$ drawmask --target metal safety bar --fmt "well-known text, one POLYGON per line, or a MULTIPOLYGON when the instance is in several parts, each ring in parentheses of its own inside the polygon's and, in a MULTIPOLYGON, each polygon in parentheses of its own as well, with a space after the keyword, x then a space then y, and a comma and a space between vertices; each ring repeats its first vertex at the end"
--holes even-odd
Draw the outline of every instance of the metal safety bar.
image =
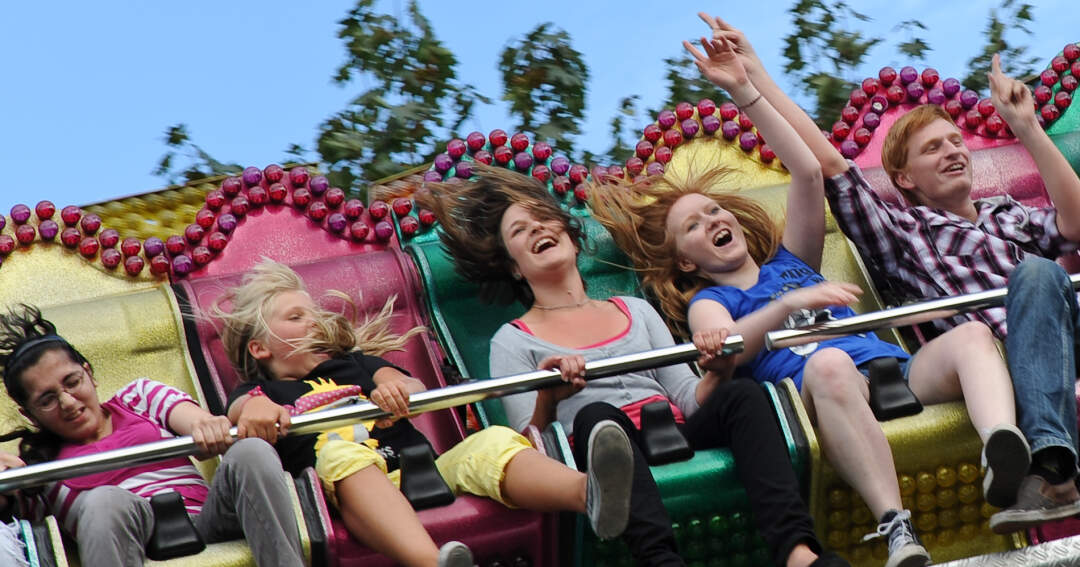
MULTIPOLYGON (((181 456, 195 455, 199 451, 190 435, 88 455, 0 471, 0 493, 59 480, 181 456)), ((561 379, 559 370, 538 370, 511 376, 472 381, 410 395, 409 414, 416 414, 444 409, 560 384, 561 379)), ((643 352, 587 362, 585 368, 586 379, 604 378, 628 372, 688 362, 697 359, 698 351, 691 342, 643 352)), ((293 417, 289 430, 289 436, 319 432, 360 421, 378 419, 391 416, 370 401, 293 417)), ((735 354, 744 350, 741 336, 728 336, 723 348, 723 354, 735 354)), ((238 428, 232 427, 229 434, 236 439, 238 428)))
MULTIPOLYGON (((1007 292, 1007 287, 981 292, 925 301, 841 319, 833 320, 800 328, 771 331, 765 334, 765 349, 772 350, 805 344, 839 336, 875 331, 883 329, 912 325, 936 319, 950 317, 960 314, 1004 305, 1007 292)), ((1080 273, 1069 277, 1074 289, 1080 288, 1080 273)))

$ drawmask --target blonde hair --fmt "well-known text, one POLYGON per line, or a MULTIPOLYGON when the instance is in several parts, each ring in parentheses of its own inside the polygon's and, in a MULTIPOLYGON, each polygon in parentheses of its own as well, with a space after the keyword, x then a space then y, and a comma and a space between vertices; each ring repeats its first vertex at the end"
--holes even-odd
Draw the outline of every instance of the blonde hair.
POLYGON ((690 171, 684 177, 654 176, 635 182, 593 184, 588 190, 593 217, 608 229, 617 245, 629 256, 639 273, 644 287, 658 303, 673 333, 688 337, 687 312, 690 299, 700 290, 716 284, 712 280, 694 272, 685 272, 679 268, 674 236, 666 230, 667 215, 675 202, 686 195, 701 194, 713 200, 736 217, 746 238, 749 255, 760 266, 775 254, 781 242, 782 228, 760 205, 751 199, 721 189, 724 179, 732 172, 720 166, 701 171, 690 171))
MULTIPOLYGON (((265 258, 245 275, 240 285, 228 291, 211 304, 211 314, 222 323, 221 338, 227 355, 243 381, 274 379, 267 367, 261 364, 247 351, 250 340, 263 340, 272 334, 267 320, 274 300, 279 294, 292 291, 308 294, 306 287, 298 274, 286 265, 265 258), (226 303, 231 303, 231 309, 227 311, 222 307, 226 303)), ((396 295, 388 297, 377 316, 371 317, 365 316, 361 324, 355 325, 358 308, 348 294, 330 289, 325 295, 343 299, 350 315, 317 308, 314 314, 315 330, 311 335, 300 339, 286 341, 298 352, 320 352, 337 356, 361 347, 367 354, 379 356, 391 351, 403 349, 408 339, 424 331, 425 327, 417 326, 400 335, 393 334, 390 327, 396 295)))

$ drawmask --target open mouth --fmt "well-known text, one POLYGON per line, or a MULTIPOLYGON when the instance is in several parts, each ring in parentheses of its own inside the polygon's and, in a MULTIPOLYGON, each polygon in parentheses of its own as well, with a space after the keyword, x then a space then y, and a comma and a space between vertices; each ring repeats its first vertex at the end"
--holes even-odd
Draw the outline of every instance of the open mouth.
POLYGON ((557 242, 554 238, 549 236, 550 237, 544 237, 535 242, 532 248, 532 252, 537 254, 541 253, 550 248, 557 246, 557 242))
POLYGON ((732 241, 733 237, 732 232, 728 229, 721 229, 714 237, 713 242, 714 246, 720 247, 724 246, 728 244, 732 241))
POLYGON ((962 172, 965 168, 964 164, 958 162, 950 165, 944 169, 944 173, 951 173, 962 172))

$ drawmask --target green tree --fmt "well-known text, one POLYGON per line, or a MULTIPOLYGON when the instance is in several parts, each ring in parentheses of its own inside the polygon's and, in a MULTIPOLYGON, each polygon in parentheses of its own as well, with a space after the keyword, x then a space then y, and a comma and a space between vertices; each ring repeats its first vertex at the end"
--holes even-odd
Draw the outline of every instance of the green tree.
POLYGON ((218 161, 191 140, 186 124, 179 123, 168 128, 165 132, 164 141, 168 149, 151 174, 164 178, 169 185, 181 184, 223 174, 235 175, 241 173, 243 168, 238 164, 218 161))
POLYGON ((1033 22, 1032 5, 1011 0, 1003 0, 999 7, 991 9, 983 35, 986 42, 981 52, 968 61, 969 74, 961 81, 964 87, 986 94, 988 93, 988 81, 986 75, 990 68, 992 56, 997 53, 1001 54, 1003 71, 1007 74, 1019 77, 1032 74, 1038 58, 1026 56, 1027 45, 1013 45, 1006 37, 1007 31, 1018 30, 1029 37, 1033 34, 1028 25, 1033 22))
POLYGON ((925 61, 925 54, 933 49, 922 39, 914 35, 917 31, 926 31, 926 26, 917 20, 907 20, 893 27, 893 32, 906 32, 908 38, 897 45, 897 49, 901 54, 905 55, 914 60, 925 61))
MULTIPOLYGON (((612 146, 600 157, 609 164, 615 164, 620 163, 632 155, 636 139, 641 135, 639 130, 634 127, 641 122, 637 108, 640 97, 639 95, 631 95, 621 99, 618 109, 610 122, 610 132, 612 140, 612 146)), ((594 160, 597 156, 588 156, 594 160)))
POLYGON ((858 12, 841 0, 798 0, 788 12, 793 16, 794 30, 784 38, 783 56, 787 60, 784 69, 806 94, 813 98, 814 106, 811 112, 819 126, 827 129, 846 103, 849 93, 857 85, 845 78, 863 62, 868 52, 883 40, 878 37, 865 37, 861 31, 849 28, 849 20, 868 22, 870 18, 858 12))
POLYGON ((534 133, 536 139, 548 141, 562 153, 574 154, 574 136, 580 133, 580 122, 584 119, 586 87, 589 77, 589 72, 581 54, 572 47, 569 34, 555 27, 550 22, 541 24, 516 42, 507 45, 501 54, 499 66, 504 85, 503 100, 509 102, 511 113, 519 119, 516 129, 534 133))
POLYGON ((456 78, 457 59, 436 37, 430 22, 425 18, 414 0, 407 4, 407 19, 373 12, 373 0, 360 0, 342 21, 338 36, 345 41, 347 59, 337 70, 332 80, 343 87, 359 83, 369 87, 354 98, 346 108, 336 113, 321 125, 316 150, 327 167, 331 182, 343 188, 371 182, 432 158, 437 152, 436 143, 452 136, 473 111, 476 101, 489 102, 470 87, 459 84, 456 78), (453 116, 451 125, 446 125, 446 116, 453 116))

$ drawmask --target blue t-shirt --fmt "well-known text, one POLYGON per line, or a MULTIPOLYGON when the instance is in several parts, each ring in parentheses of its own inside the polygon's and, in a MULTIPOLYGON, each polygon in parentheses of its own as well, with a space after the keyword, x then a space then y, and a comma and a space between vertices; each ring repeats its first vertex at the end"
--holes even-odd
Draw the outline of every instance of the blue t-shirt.
MULTIPOLYGON (((901 361, 907 360, 910 356, 896 345, 882 341, 873 333, 846 336, 773 351, 762 349, 750 362, 739 367, 736 372, 738 376, 749 376, 759 381, 777 382, 790 376, 801 391, 803 370, 807 358, 818 349, 826 347, 838 348, 848 353, 857 366, 878 358, 894 357, 901 361)), ((723 305, 735 320, 750 314, 790 291, 825 281, 823 276, 781 246, 775 257, 761 266, 758 282, 749 289, 744 290, 731 286, 714 286, 701 290, 691 299, 690 303, 703 299, 713 300, 723 305)), ((803 309, 792 313, 785 322, 785 329, 854 316, 854 312, 849 306, 834 306, 815 310, 803 309)))

